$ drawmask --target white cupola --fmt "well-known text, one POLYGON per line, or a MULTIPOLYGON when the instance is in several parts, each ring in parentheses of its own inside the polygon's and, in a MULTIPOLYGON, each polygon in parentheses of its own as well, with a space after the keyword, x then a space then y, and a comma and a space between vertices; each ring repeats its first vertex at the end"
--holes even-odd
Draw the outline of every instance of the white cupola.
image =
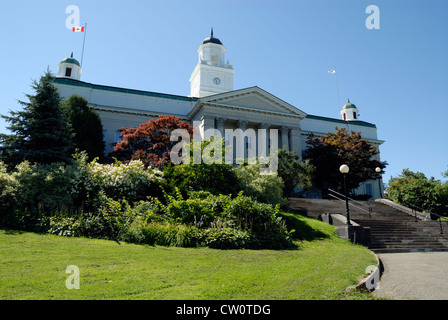
POLYGON ((341 111, 342 119, 342 120, 349 121, 357 121, 358 119, 359 114, 358 113, 359 111, 355 105, 351 103, 349 99, 348 98, 348 103, 344 105, 341 111))
POLYGON ((226 50, 222 43, 219 39, 214 37, 212 27, 210 37, 206 38, 200 46, 198 50, 198 63, 189 79, 191 88, 190 92, 190 96, 195 97, 202 97, 225 92, 233 90, 233 75, 234 71, 232 65, 225 61, 225 54, 226 50))
POLYGON ((73 58, 73 52, 70 57, 64 59, 59 63, 58 68, 58 72, 57 77, 62 78, 69 78, 77 80, 80 80, 81 72, 82 71, 81 67, 79 63, 76 59, 73 58))

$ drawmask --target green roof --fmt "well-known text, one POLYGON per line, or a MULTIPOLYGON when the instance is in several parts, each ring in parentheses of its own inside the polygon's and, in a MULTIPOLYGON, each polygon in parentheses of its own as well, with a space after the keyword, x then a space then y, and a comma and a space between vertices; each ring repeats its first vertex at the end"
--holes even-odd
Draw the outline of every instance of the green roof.
POLYGON ((308 119, 324 121, 343 124, 357 125, 367 127, 376 128, 376 125, 374 124, 363 121, 356 120, 350 121, 340 120, 342 119, 331 118, 313 115, 308 114, 306 117, 306 119, 308 119))
POLYGON ((139 90, 123 88, 102 85, 94 84, 72 79, 68 78, 59 78, 57 77, 53 79, 57 83, 76 86, 81 87, 85 87, 98 90, 111 91, 119 92, 121 93, 136 94, 140 95, 157 97, 162 98, 166 98, 175 100, 190 101, 194 102, 198 100, 198 98, 168 94, 152 92, 139 90))
POLYGON ((78 66, 80 66, 79 62, 75 59, 71 57, 67 58, 66 58, 61 61, 61 63, 69 63, 74 64, 78 66))
POLYGON ((343 106, 342 110, 349 109, 357 109, 356 105, 355 105, 349 102, 351 101, 348 99, 348 103, 343 106))

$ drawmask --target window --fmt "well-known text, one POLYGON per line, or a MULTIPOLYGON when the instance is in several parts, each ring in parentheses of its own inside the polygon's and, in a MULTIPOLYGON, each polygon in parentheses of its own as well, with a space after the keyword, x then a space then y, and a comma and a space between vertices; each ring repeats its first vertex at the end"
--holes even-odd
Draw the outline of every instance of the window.
POLYGON ((346 120, 346 113, 343 113, 343 120, 346 120))
POLYGON ((218 63, 218 61, 219 57, 217 52, 212 52, 212 63, 213 65, 217 65, 218 63))
POLYGON ((65 75, 67 77, 71 77, 72 68, 66 68, 65 75))
POLYGON ((365 184, 366 195, 367 195, 371 196, 372 194, 372 185, 370 183, 366 183, 368 184, 365 184))
POLYGON ((353 118, 356 119, 357 119, 357 115, 356 112, 353 112, 353 118))

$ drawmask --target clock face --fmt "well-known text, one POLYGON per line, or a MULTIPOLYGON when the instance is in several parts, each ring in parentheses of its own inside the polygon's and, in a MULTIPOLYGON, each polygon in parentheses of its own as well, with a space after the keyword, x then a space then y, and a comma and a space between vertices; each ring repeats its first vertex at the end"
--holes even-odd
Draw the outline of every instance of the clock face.
POLYGON ((215 85, 219 85, 221 81, 218 77, 215 77, 213 80, 213 81, 215 85))

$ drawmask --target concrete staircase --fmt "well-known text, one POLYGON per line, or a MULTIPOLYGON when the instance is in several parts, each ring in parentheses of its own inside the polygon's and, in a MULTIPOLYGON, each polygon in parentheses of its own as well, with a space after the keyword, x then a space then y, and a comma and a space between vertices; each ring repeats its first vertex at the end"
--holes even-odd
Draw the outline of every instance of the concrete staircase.
MULTIPOLYGON (((446 224, 441 235, 438 222, 417 219, 404 209, 400 209, 379 201, 370 202, 360 202, 369 205, 373 208, 373 213, 371 217, 367 214, 356 208, 350 206, 350 216, 351 220, 364 227, 370 228, 371 234, 371 240, 368 247, 376 253, 405 252, 448 251, 448 227, 446 224)), ((335 200, 290 198, 289 202, 290 208, 299 213, 312 217, 319 218, 319 215, 326 213, 341 214, 346 215, 345 204, 343 201, 335 200)))

